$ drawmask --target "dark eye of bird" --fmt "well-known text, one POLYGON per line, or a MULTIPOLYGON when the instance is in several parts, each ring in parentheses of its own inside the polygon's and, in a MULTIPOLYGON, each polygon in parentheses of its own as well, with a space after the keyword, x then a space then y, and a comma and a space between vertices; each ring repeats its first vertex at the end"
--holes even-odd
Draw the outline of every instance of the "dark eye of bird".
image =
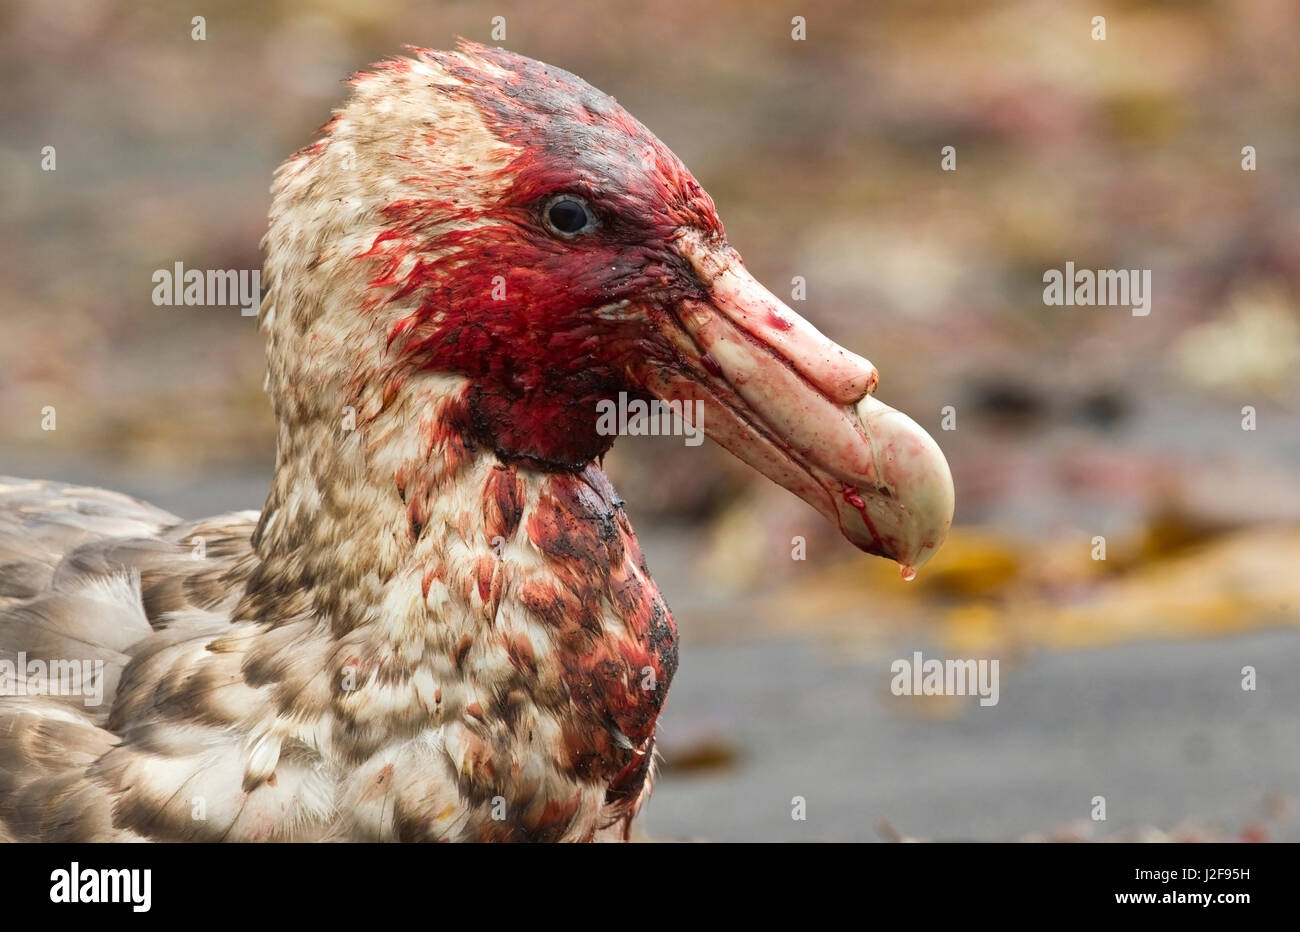
POLYGON ((583 232, 592 224, 592 217, 588 207, 580 200, 571 196, 561 196, 550 203, 545 212, 547 224, 555 231, 563 235, 570 236, 583 232))

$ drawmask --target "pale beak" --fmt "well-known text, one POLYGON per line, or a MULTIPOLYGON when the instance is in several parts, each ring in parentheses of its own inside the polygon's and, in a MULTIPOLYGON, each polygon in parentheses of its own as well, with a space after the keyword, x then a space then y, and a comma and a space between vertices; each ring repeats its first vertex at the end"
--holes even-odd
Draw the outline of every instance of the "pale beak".
POLYGON ((705 400, 702 430, 735 455, 809 503, 827 517, 860 549, 898 561, 907 579, 943 544, 952 521, 955 494, 948 465, 936 442, 911 419, 872 397, 879 378, 873 364, 835 344, 764 288, 745 269, 738 253, 723 242, 691 230, 681 232, 675 243, 703 288, 705 299, 685 299, 674 308, 676 324, 664 328, 679 357, 676 365, 661 365, 648 360, 637 365, 637 376, 648 391, 667 401, 705 400))

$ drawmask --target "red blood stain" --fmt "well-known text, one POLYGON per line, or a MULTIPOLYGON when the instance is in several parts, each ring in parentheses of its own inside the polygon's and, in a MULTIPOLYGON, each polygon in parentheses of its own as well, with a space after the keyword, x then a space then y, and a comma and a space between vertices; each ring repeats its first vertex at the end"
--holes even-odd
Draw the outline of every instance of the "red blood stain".
POLYGON ((772 328, 779 331, 788 331, 793 327, 793 323, 774 311, 770 311, 767 316, 767 324, 772 328))

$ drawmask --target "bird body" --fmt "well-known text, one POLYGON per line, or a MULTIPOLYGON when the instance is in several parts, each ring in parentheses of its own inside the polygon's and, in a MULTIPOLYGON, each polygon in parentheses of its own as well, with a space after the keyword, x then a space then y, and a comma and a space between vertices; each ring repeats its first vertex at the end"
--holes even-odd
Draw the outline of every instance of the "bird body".
POLYGON ((253 553, 257 516, 249 512, 189 523, 103 491, 19 480, 0 482, 0 512, 37 524, 59 515, 89 525, 77 544, 61 533, 42 552, 22 527, 4 526, 4 539, 25 542, 30 597, 12 598, 4 613, 6 642, 25 644, 27 655, 102 659, 107 704, 87 709, 81 696, 34 695, 0 698, 0 757, 8 779, 2 816, 12 836, 50 840, 281 840, 589 840, 605 829, 623 832, 649 784, 655 723, 677 662, 675 629, 608 480, 595 468, 576 475, 549 475, 488 463, 484 456, 435 497, 428 526, 447 528, 377 572, 327 576, 287 593, 271 580, 273 571, 253 553))
POLYGON ((184 521, 114 493, 25 480, 0 480, 0 656, 102 660, 103 705, 37 688, 0 699, 0 833, 17 840, 590 840, 625 837, 652 781, 656 723, 677 663, 677 632, 600 460, 615 438, 597 429, 596 405, 623 392, 670 401, 705 401, 705 433, 831 517, 859 548, 897 558, 908 573, 939 547, 952 516, 951 481, 939 450, 918 426, 874 399, 875 367, 832 343, 758 285, 726 242, 712 202, 673 154, 611 99, 570 74, 514 54, 466 43, 456 52, 419 51, 356 77, 351 101, 277 173, 265 249, 268 290, 259 321, 268 343, 267 387, 278 419, 277 470, 263 511, 184 521))

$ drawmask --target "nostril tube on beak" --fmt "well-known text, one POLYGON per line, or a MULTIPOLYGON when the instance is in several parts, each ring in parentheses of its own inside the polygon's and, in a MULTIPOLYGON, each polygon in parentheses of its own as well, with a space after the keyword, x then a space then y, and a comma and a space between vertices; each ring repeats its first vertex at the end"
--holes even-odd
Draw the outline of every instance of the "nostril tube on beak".
POLYGON ((870 368, 870 372, 867 378, 867 382, 866 395, 873 395, 878 387, 879 381, 879 377, 878 370, 867 360, 867 364, 870 368))
MULTIPOLYGON (((878 369, 867 359, 826 340, 831 350, 821 366, 816 369, 800 369, 804 376, 832 400, 841 404, 852 405, 876 392, 879 381, 878 369)), ((827 339, 817 334, 822 340, 827 339)))
MULTIPOLYGON (((817 367, 796 365, 802 375, 829 399, 839 404, 851 406, 874 394, 879 384, 879 374, 877 369, 868 359, 834 344, 827 340, 828 350, 818 361, 817 367)), ((821 335, 817 334, 818 339, 825 340, 821 335)))

